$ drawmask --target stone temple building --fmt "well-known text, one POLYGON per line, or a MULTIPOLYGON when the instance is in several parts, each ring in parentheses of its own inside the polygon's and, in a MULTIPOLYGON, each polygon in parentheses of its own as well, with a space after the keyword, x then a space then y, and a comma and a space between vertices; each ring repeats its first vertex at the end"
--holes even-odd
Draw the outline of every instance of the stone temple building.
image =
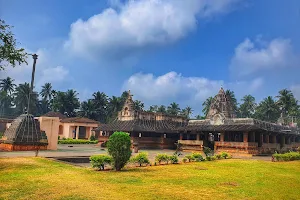
POLYGON ((102 124, 94 130, 99 138, 99 142, 105 142, 114 131, 124 131, 129 133, 133 143, 139 146, 139 148, 158 148, 163 149, 165 148, 172 149, 176 148, 176 143, 181 143, 183 150, 200 151, 206 146, 212 148, 217 152, 222 151, 241 154, 267 154, 295 149, 300 146, 300 130, 294 127, 285 126, 250 118, 237 118, 233 108, 231 100, 221 87, 219 92, 214 98, 207 115, 206 119, 202 120, 189 120, 181 116, 170 116, 165 114, 140 111, 134 110, 132 96, 129 95, 122 110, 118 114, 118 118, 110 124, 102 124))

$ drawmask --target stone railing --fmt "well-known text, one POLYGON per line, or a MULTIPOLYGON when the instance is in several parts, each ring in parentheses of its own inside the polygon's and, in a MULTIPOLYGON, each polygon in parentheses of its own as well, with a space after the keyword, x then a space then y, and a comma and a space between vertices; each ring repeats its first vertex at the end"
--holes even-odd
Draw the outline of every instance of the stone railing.
POLYGON ((250 154, 257 154, 258 152, 258 144, 253 142, 215 142, 215 151, 226 151, 232 153, 250 154))
POLYGON ((179 143, 183 145, 203 145, 203 141, 201 140, 178 140, 178 144, 179 143))

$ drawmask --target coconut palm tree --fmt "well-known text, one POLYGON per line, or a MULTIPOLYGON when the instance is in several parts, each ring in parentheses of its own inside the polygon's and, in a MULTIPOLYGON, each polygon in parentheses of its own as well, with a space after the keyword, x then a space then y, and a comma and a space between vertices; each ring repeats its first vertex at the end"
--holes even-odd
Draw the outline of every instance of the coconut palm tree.
POLYGON ((6 116, 11 115, 12 111, 11 113, 11 108, 13 105, 13 97, 10 95, 6 93, 8 92, 4 91, 0 91, 0 116, 6 116))
POLYGON ((204 101, 202 105, 203 107, 202 111, 206 117, 208 113, 211 105, 214 99, 212 98, 214 97, 210 97, 208 98, 204 101))
POLYGON ((95 107, 95 105, 93 101, 94 100, 89 99, 88 101, 84 101, 81 103, 81 107, 80 110, 79 115, 83 117, 88 117, 86 118, 97 120, 97 111, 95 107))
POLYGON ((135 100, 134 103, 134 109, 138 111, 142 111, 144 108, 144 103, 138 100, 135 100))
MULTIPOLYGON (((29 95, 30 87, 29 83, 26 83, 22 84, 18 84, 20 85, 16 87, 14 97, 15 95, 14 104, 16 105, 16 109, 18 114, 24 113, 27 108, 28 104, 29 95)), ((38 102, 38 93, 34 92, 32 92, 30 98, 30 110, 31 114, 35 114, 38 102)))
POLYGON ((167 113, 166 108, 164 105, 162 105, 157 108, 157 112, 166 114, 167 113))
POLYGON ((243 103, 240 105, 239 112, 242 118, 243 117, 252 117, 253 113, 254 114, 256 106, 255 99, 253 96, 249 95, 245 95, 241 100, 243 103))
POLYGON ((151 112, 157 112, 158 110, 158 105, 153 105, 151 106, 150 106, 148 111, 151 112))
POLYGON ((227 89, 225 93, 228 98, 230 98, 232 105, 233 110, 234 112, 238 112, 238 106, 237 99, 236 99, 234 91, 228 90, 227 89))
POLYGON ((78 97, 77 98, 78 93, 74 90, 73 91, 72 89, 65 92, 59 92, 61 91, 56 92, 56 95, 53 101, 53 105, 54 109, 55 110, 70 117, 76 116, 76 108, 77 110, 80 106, 80 103, 78 97))
POLYGON ((6 92, 7 94, 11 95, 11 94, 14 90, 16 86, 16 84, 14 84, 14 79, 12 79, 9 77, 5 78, 7 79, 1 79, 0 84, 0 88, 1 90, 6 92))
POLYGON ((171 115, 178 115, 181 109, 179 108, 179 104, 178 104, 174 102, 169 105, 171 106, 168 106, 167 113, 171 115))
POLYGON ((182 110, 182 114, 188 118, 190 118, 190 114, 191 115, 193 111, 191 107, 189 106, 188 106, 182 110))
POLYGON ((277 102, 276 102, 278 106, 279 106, 281 110, 281 114, 284 116, 285 116, 289 115, 289 111, 293 108, 294 104, 293 99, 294 101, 294 97, 291 91, 286 89, 284 89, 279 91, 279 95, 275 97, 278 98, 277 102))
POLYGON ((255 115, 253 116, 258 119, 272 122, 276 122, 280 115, 280 110, 278 106, 273 98, 274 97, 269 96, 266 98, 261 102, 259 104, 256 109, 255 115))
POLYGON ((49 100, 49 101, 53 98, 52 91, 52 87, 51 83, 46 83, 44 84, 46 85, 42 86, 42 90, 41 90, 40 94, 45 100, 49 100))

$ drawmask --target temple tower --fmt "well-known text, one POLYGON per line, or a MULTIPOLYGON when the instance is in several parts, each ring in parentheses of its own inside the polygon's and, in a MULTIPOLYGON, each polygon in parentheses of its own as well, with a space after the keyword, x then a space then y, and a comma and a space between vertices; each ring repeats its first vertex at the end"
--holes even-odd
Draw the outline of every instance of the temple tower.
POLYGON ((210 106, 209 112, 208 113, 206 117, 207 119, 211 119, 214 115, 219 114, 223 116, 225 118, 234 118, 236 117, 235 110, 234 112, 232 101, 230 97, 226 95, 226 94, 222 86, 218 93, 214 98, 210 106))
POLYGON ((135 119, 136 115, 136 112, 134 108, 134 102, 132 98, 133 94, 132 96, 129 89, 127 98, 122 109, 118 114, 118 120, 123 121, 131 120, 135 119))

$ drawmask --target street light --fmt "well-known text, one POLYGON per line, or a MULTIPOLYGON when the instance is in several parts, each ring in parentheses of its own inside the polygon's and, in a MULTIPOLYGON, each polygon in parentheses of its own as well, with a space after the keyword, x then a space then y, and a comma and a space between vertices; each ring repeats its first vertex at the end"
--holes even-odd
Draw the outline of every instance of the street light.
POLYGON ((34 60, 33 64, 32 75, 31 79, 31 83, 29 91, 28 101, 27 114, 28 115, 29 115, 30 109, 29 110, 30 106, 30 97, 32 93, 33 90, 34 78, 35 73, 36 61, 38 59, 38 55, 36 54, 29 54, 27 55, 32 55, 33 60, 34 60))

